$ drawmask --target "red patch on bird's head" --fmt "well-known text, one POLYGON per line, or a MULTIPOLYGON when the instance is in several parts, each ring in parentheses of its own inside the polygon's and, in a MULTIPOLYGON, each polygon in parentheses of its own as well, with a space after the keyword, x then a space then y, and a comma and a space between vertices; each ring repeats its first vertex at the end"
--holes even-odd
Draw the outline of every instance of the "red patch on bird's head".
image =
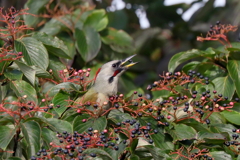
POLYGON ((122 71, 118 69, 117 69, 112 76, 114 77, 122 71))
POLYGON ((96 73, 94 78, 94 82, 96 80, 97 76, 99 73, 101 69, 102 68, 99 68, 96 73))

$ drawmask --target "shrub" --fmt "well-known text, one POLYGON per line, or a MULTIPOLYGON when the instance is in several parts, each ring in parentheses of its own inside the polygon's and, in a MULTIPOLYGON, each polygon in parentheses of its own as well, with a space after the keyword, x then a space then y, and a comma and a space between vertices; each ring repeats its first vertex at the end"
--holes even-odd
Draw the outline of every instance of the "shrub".
POLYGON ((1 77, 0 129, 1 133, 0 137, 1 159, 92 159, 96 157, 103 159, 217 159, 232 159, 238 157, 239 146, 239 111, 238 66, 239 61, 237 55, 240 49, 238 43, 229 43, 225 34, 229 31, 235 31, 237 27, 229 25, 223 25, 218 22, 215 26, 211 26, 211 30, 206 38, 198 38, 198 40, 218 40, 225 45, 217 49, 209 48, 204 51, 195 49, 174 55, 169 63, 169 72, 161 75, 159 80, 148 86, 147 90, 151 91, 153 98, 147 98, 142 91, 129 91, 129 95, 119 94, 109 99, 111 107, 99 116, 95 114, 94 110, 105 106, 94 103, 79 104, 76 99, 86 93, 90 86, 92 81, 90 76, 93 72, 90 68, 76 69, 68 67, 62 62, 69 64, 67 59, 71 59, 77 54, 81 55, 81 61, 88 62, 95 58, 101 48, 107 47, 115 52, 132 53, 131 38, 124 32, 109 28, 105 29, 107 25, 107 20, 104 10, 79 10, 75 8, 64 13, 58 12, 58 19, 51 15, 51 2, 43 1, 34 8, 35 1, 30 0, 26 5, 33 8, 28 13, 26 9, 17 11, 12 7, 5 14, 1 11, 2 22, 6 24, 6 28, 0 29, 3 42, 0 59, 1 77), (52 17, 39 31, 26 33, 27 30, 33 30, 41 20, 50 15, 52 17), (202 56, 201 60, 188 63, 183 67, 183 72, 174 71, 178 65, 185 61, 202 56), (67 32, 74 37, 71 42, 55 37, 67 32), (42 17, 28 17, 40 12, 42 13, 42 17), (42 9, 44 5, 48 6, 45 14, 42 9), (24 21, 19 18, 20 14, 24 16, 24 21))

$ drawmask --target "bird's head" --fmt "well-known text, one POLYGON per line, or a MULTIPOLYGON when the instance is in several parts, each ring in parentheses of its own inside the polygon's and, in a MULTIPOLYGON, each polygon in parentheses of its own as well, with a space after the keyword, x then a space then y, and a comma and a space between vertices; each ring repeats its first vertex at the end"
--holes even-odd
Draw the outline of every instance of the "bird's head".
POLYGON ((136 64, 138 62, 133 62, 131 59, 136 55, 133 55, 125 59, 121 60, 114 60, 106 63, 100 68, 96 74, 95 79, 95 81, 107 81, 109 84, 113 82, 114 80, 119 78, 122 74, 123 73, 130 67, 136 64))

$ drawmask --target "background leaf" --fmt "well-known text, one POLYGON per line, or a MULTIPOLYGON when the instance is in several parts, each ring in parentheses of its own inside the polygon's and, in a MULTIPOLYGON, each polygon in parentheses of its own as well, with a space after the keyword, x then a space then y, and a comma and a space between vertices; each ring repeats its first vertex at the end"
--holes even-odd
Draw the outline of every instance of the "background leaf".
POLYGON ((74 83, 68 82, 62 82, 64 83, 60 83, 56 85, 49 89, 48 93, 47 94, 48 96, 53 97, 55 95, 61 90, 68 92, 71 92, 80 90, 81 86, 74 83))
POLYGON ((22 52, 23 53, 23 57, 27 64, 30 66, 34 65, 39 67, 45 70, 47 69, 49 63, 49 59, 47 51, 43 44, 39 41, 34 38, 30 37, 24 37, 24 38, 16 40, 15 43, 15 48, 18 52, 22 52))
POLYGON ((26 100, 31 101, 32 101, 36 104, 38 103, 37 96, 35 89, 28 83, 25 81, 21 80, 19 81, 12 81, 10 84, 10 86, 14 91, 17 96, 22 97, 26 95, 26 97, 27 95, 26 100))
POLYGON ((19 68, 30 82, 31 82, 32 85, 35 85, 35 77, 36 71, 34 69, 20 61, 15 61, 15 62, 19 68))
POLYGON ((227 152, 221 151, 213 151, 215 152, 210 152, 211 157, 213 157, 215 159, 221 159, 228 160, 232 160, 232 159, 231 155, 226 153, 227 152))
POLYGON ((103 9, 98 9, 100 10, 95 10, 89 14, 85 21, 84 22, 84 26, 89 26, 93 28, 97 31, 101 31, 102 30, 107 26, 108 22, 108 18, 106 14, 106 11, 103 9))
POLYGON ((31 156, 36 154, 40 149, 40 141, 41 129, 38 123, 34 121, 28 121, 26 122, 21 124, 21 127, 23 134, 24 137, 27 142, 28 146, 27 147, 28 157, 32 157, 31 156))
POLYGON ((240 125, 240 120, 239 122, 240 117, 240 113, 235 111, 224 111, 220 113, 230 122, 237 125, 240 125))
MULTIPOLYGON (((175 69, 181 64, 187 61, 188 60, 199 57, 203 56, 201 57, 207 56, 206 52, 201 51, 197 49, 192 49, 192 50, 181 52, 174 55, 170 60, 169 65, 168 63, 168 68, 169 72, 174 72, 175 69)), ((211 52, 210 52, 210 54, 215 54, 211 52)))
POLYGON ((56 37, 53 37, 42 32, 37 32, 39 33, 36 33, 32 36, 43 43, 49 53, 54 54, 56 56, 66 58, 72 58, 69 54, 68 48, 67 47, 63 42, 63 41, 56 37))
POLYGON ((69 122, 62 120, 54 118, 49 118, 45 119, 42 119, 53 131, 60 132, 66 131, 70 133, 73 133, 73 128, 71 124, 69 122))
POLYGON ((201 141, 206 143, 204 144, 222 144, 226 141, 227 137, 226 139, 226 134, 222 133, 223 134, 218 133, 202 132, 202 131, 198 133, 198 138, 196 138, 200 141, 201 143, 201 141))
POLYGON ((5 73, 4 72, 4 76, 11 80, 21 80, 23 75, 22 72, 18 71, 20 70, 12 69, 14 70, 10 69, 7 69, 5 73))
POLYGON ((29 8, 28 13, 34 14, 32 15, 25 15, 23 16, 25 24, 30 27, 31 26, 36 26, 39 21, 40 21, 39 17, 33 16, 34 15, 40 14, 39 13, 44 6, 50 1, 46 0, 37 1, 33 0, 28 0, 26 4, 25 3, 25 8, 29 8))
POLYGON ((232 88, 236 86, 236 93, 237 91, 238 96, 240 96, 240 87, 237 86, 240 86, 240 73, 239 75, 240 71, 240 60, 232 59, 234 60, 229 60, 227 64, 227 67, 229 74, 233 81, 235 85, 235 86, 231 85, 232 88))
POLYGON ((229 97, 227 98, 231 99, 235 91, 235 86, 233 85, 233 81, 230 76, 225 76, 227 77, 221 77, 215 78, 212 82, 214 83, 215 87, 215 88, 219 94, 221 94, 225 97, 229 97))
POLYGON ((43 32, 47 34, 48 35, 55 35, 57 34, 64 29, 67 29, 67 27, 64 23, 68 24, 71 23, 70 19, 66 16, 57 16, 51 19, 47 22, 45 23, 44 27, 40 29, 40 32, 43 32))
POLYGON ((186 140, 195 139, 197 135, 197 134, 196 130, 191 127, 184 124, 177 124, 174 126, 174 130, 169 130, 169 134, 173 137, 173 139, 175 142, 178 141, 186 140))
POLYGON ((162 150, 158 148, 151 145, 147 145, 143 147, 146 148, 148 151, 149 149, 149 151, 152 155, 154 159, 154 160, 163 159, 169 159, 170 160, 170 158, 166 152, 165 150, 162 150))
POLYGON ((60 107, 59 108, 55 107, 54 110, 57 112, 58 116, 62 116, 61 115, 67 108, 69 104, 69 101, 68 101, 70 98, 69 94, 66 93, 60 90, 60 92, 55 95, 52 100, 53 103, 56 107, 56 105, 60 105, 60 107))
POLYGON ((102 158, 104 160, 112 160, 111 155, 110 155, 105 151, 101 149, 95 148, 89 148, 83 151, 84 154, 88 154, 89 156, 90 153, 94 153, 97 154, 97 157, 102 158))
POLYGON ((76 117, 73 123, 74 132, 75 131, 76 131, 80 133, 81 133, 88 130, 88 128, 92 127, 94 131, 95 130, 102 131, 106 128, 107 124, 107 120, 105 116, 100 117, 95 119, 96 118, 92 118, 88 120, 84 123, 83 124, 82 119, 79 115, 78 117, 76 117))
POLYGON ((86 26, 81 30, 77 28, 75 30, 75 35, 77 48, 80 54, 86 63, 90 61, 97 56, 97 55, 99 51, 101 46, 101 42, 99 34, 92 28, 88 26, 86 26))
POLYGON ((115 51, 122 53, 133 53, 135 49, 132 37, 129 36, 125 31, 121 30, 117 30, 113 28, 108 28, 101 32, 101 38, 104 44, 110 45, 111 49, 113 49, 115 51))
POLYGON ((16 133, 16 131, 17 127, 11 128, 8 126, 0 126, 0 133, 1 131, 0 138, 0 148, 4 150, 6 150, 6 149, 13 137, 16 133))

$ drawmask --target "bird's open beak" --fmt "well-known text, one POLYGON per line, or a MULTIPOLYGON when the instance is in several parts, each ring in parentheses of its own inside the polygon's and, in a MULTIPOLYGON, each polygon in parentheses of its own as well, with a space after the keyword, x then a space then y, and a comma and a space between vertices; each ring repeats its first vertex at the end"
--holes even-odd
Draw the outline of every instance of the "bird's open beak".
POLYGON ((139 62, 133 62, 131 59, 135 56, 137 56, 135 55, 137 54, 133 55, 125 59, 123 59, 120 65, 122 67, 126 69, 138 63, 139 62), (124 66, 124 65, 127 61, 128 62, 130 63, 128 64, 124 66))

